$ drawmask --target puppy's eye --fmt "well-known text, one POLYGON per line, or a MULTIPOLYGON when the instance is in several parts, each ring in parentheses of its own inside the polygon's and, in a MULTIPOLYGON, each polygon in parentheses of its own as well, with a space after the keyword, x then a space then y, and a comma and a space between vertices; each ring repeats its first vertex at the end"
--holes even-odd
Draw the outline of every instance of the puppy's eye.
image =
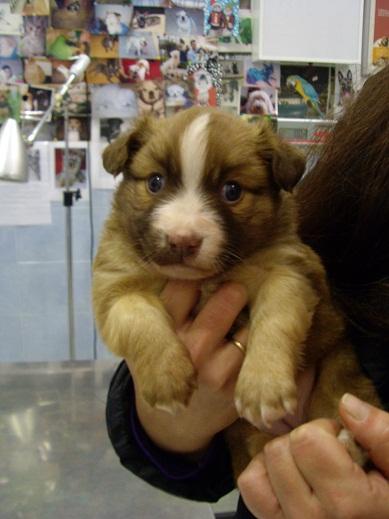
POLYGON ((163 176, 159 174, 151 174, 147 181, 148 188, 151 193, 156 193, 162 190, 165 184, 165 180, 163 176))
POLYGON ((242 194, 242 188, 238 182, 232 181, 230 181, 223 185, 222 190, 222 195, 225 201, 229 203, 233 203, 238 201, 241 198, 242 194))

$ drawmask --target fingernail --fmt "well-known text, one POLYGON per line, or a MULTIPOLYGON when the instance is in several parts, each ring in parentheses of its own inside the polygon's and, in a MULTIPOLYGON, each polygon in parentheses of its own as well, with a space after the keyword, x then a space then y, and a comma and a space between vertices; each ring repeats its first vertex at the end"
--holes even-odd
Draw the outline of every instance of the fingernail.
POLYGON ((354 420, 359 421, 364 421, 367 417, 370 411, 370 406, 356 397, 350 394, 346 393, 341 400, 343 406, 346 411, 354 420))

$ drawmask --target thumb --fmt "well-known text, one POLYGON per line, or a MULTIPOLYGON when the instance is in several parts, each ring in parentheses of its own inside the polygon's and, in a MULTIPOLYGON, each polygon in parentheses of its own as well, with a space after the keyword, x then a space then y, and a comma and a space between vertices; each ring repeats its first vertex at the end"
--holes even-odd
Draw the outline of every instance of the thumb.
POLYGON ((365 402, 350 394, 346 393, 342 398, 339 407, 340 416, 346 428, 352 432, 356 440, 368 453, 370 458, 378 469, 380 469, 387 478, 389 478, 389 413, 381 410, 365 402))

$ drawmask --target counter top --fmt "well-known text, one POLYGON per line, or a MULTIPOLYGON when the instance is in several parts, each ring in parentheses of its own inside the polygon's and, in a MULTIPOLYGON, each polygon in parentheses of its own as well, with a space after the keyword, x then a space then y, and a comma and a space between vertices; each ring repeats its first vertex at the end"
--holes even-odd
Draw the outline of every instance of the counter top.
POLYGON ((209 505, 176 498, 154 488, 133 475, 122 467, 110 444, 105 427, 105 403, 108 386, 117 363, 110 361, 81 361, 57 363, 0 364, 0 519, 132 519, 213 519, 214 515, 209 505))

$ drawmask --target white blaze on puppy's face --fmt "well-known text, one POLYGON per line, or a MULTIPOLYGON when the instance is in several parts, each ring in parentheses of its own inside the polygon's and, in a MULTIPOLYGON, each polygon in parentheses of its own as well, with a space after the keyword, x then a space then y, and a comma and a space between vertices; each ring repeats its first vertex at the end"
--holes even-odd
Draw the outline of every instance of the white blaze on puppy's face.
POLYGON ((183 261, 183 268, 177 268, 177 265, 160 267, 167 275, 178 277, 202 277, 214 273, 217 266, 217 259, 225 242, 225 238, 221 219, 217 213, 207 202, 205 194, 201 190, 201 185, 204 177, 208 145, 208 125, 210 118, 210 114, 204 114, 193 120, 185 130, 180 146, 181 179, 182 185, 178 192, 171 198, 155 210, 153 217, 153 226, 160 234, 161 246, 172 237, 188 238, 195 237, 201 241, 198 252, 192 256, 186 257, 183 261), (199 273, 192 272, 191 274, 184 268, 199 269, 199 273))

